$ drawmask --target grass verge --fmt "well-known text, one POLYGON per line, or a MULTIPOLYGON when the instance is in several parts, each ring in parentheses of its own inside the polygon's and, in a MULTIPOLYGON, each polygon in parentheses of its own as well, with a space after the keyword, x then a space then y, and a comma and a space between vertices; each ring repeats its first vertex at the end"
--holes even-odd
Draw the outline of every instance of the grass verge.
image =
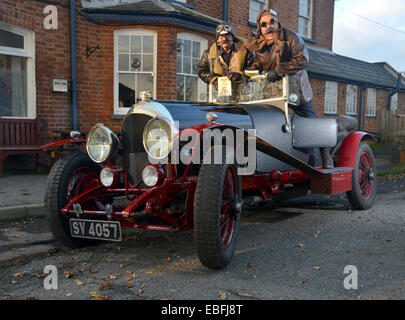
POLYGON ((380 171, 377 172, 377 175, 380 176, 385 176, 390 175, 392 176, 400 174, 405 174, 405 165, 403 165, 393 168, 380 171))

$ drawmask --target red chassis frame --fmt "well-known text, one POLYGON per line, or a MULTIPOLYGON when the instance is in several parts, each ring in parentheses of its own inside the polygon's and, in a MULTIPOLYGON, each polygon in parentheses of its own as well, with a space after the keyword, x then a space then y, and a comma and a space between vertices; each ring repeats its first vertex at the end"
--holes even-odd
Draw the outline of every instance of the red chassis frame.
MULTIPOLYGON (((163 231, 194 230, 194 197, 198 176, 187 176, 191 165, 191 160, 181 177, 177 176, 175 165, 169 163, 167 166, 170 176, 163 179, 162 183, 150 188, 138 188, 139 183, 133 186, 129 181, 126 169, 115 168, 116 173, 124 176, 125 184, 123 188, 107 187, 103 186, 98 178, 94 177, 93 186, 81 194, 74 197, 69 202, 60 212, 66 214, 76 214, 73 205, 78 203, 82 205, 88 201, 102 199, 111 196, 125 196, 131 203, 122 211, 112 211, 109 218, 121 222, 121 227, 163 231), (166 205, 170 204, 183 191, 187 192, 185 212, 176 218, 164 209, 166 205), (134 220, 135 213, 144 209, 149 216, 161 218, 168 225, 154 224, 141 224, 134 220)), ((274 170, 266 174, 255 174, 242 177, 242 190, 256 189, 260 191, 264 199, 269 199, 275 194, 283 192, 283 185, 311 181, 311 189, 313 193, 333 194, 351 190, 352 184, 352 176, 351 171, 355 165, 356 151, 361 141, 368 135, 363 132, 355 132, 346 137, 339 152, 337 163, 338 167, 345 167, 349 170, 328 174, 322 174, 321 168, 313 168, 319 175, 308 174, 300 170, 282 172, 274 170)), ((189 133, 189 129, 197 130, 198 136, 195 147, 196 147, 205 128, 214 127, 223 127, 219 123, 199 125, 182 131, 180 135, 189 133)), ((101 203, 98 210, 82 210, 83 214, 90 215, 109 216, 101 203)), ((84 139, 71 139, 44 146, 43 149, 54 147, 66 143, 84 143, 84 139)), ((194 148, 191 158, 194 156, 194 148)))

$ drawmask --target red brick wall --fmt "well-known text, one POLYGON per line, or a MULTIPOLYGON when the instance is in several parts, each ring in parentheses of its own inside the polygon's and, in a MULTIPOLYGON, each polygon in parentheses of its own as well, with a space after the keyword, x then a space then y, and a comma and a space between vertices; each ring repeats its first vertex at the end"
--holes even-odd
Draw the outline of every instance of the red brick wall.
MULTIPOLYGON (((334 0, 313 0, 312 39, 316 41, 318 46, 332 50, 333 27, 334 7, 334 0)), ((249 14, 249 0, 228 0, 228 20, 232 25, 237 35, 249 39, 251 38, 251 30, 256 29, 248 24, 249 14)), ((296 31, 298 30, 299 0, 269 0, 269 7, 278 12, 279 18, 281 24, 296 31)), ((188 3, 195 5, 195 10, 221 20, 223 19, 223 1, 203 0, 189 0, 188 3)))
POLYGON ((13 1, 0 0, 0 21, 20 27, 35 32, 36 86, 37 87, 36 94, 37 102, 36 111, 39 118, 47 121, 42 123, 51 130, 71 128, 70 93, 52 93, 49 81, 53 78, 63 78, 70 79, 70 56, 69 39, 70 35, 69 28, 69 11, 58 6, 58 30, 45 30, 43 26, 43 21, 44 17, 43 10, 47 4, 31 1, 17 0, 13 1))
MULTIPOLYGON (((194 10, 204 14, 215 18, 221 20, 223 20, 223 1, 219 0, 187 0, 187 3, 190 4, 194 5, 194 10)), ((231 0, 228 2, 235 2, 235 0, 231 0)))
POLYGON ((332 51, 333 33, 334 11, 334 6, 335 0, 313 0, 313 11, 312 34, 312 39, 316 40, 318 46, 326 48, 332 51))
MULTIPOLYGON (((312 39, 317 41, 317 45, 332 50, 333 27, 334 7, 334 0, 313 0, 313 4, 312 39)), ((299 0, 270 0, 270 7, 278 12, 279 18, 281 24, 296 31, 298 30, 299 4, 299 0)))
POLYGON ((298 29, 299 3, 299 0, 270 0, 270 7, 278 13, 279 20, 282 25, 297 31, 298 29))
MULTIPOLYGON (((119 130, 121 121, 110 119, 114 112, 114 31, 129 28, 134 29, 138 28, 156 31, 158 43, 157 54, 157 99, 176 99, 176 50, 170 52, 176 44, 177 38, 177 33, 184 32, 194 33, 206 38, 212 43, 212 37, 185 29, 163 26, 144 26, 140 25, 123 27, 101 26, 90 22, 80 15, 76 15, 76 36, 77 82, 78 130, 89 130, 96 122, 101 122, 115 130, 119 130), (99 45, 100 49, 87 58, 86 53, 86 46, 93 47, 99 45)), ((71 85, 70 46, 70 25, 69 8, 58 7, 58 30, 45 30, 43 26, 43 10, 47 4, 34 1, 29 2, 22 0, 12 1, 0 0, 0 21, 27 29, 35 32, 36 46, 36 74, 37 100, 36 111, 45 131, 61 131, 72 130, 71 93, 53 93, 50 86, 51 78, 66 78, 69 82, 69 90, 71 85)))

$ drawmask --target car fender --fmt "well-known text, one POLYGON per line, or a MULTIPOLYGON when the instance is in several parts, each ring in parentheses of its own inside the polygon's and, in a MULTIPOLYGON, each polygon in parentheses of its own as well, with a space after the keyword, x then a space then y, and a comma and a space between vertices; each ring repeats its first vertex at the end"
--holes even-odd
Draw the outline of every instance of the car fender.
POLYGON ((348 135, 343 141, 339 150, 337 163, 337 167, 344 167, 355 168, 356 157, 360 142, 364 140, 369 139, 376 140, 372 136, 365 132, 360 131, 356 131, 348 135))
POLYGON ((57 147, 65 144, 72 143, 84 143, 87 141, 84 139, 79 139, 75 138, 73 139, 68 139, 55 142, 41 146, 41 149, 45 149, 57 147))

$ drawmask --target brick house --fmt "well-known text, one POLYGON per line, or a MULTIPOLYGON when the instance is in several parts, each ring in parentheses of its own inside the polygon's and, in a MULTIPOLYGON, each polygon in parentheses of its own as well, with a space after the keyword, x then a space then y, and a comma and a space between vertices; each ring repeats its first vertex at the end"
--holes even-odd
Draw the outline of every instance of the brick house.
MULTIPOLYGON (((378 122, 381 111, 388 108, 389 98, 397 87, 397 72, 385 63, 373 64, 336 55, 332 51, 334 0, 116 0, 75 0, 75 69, 76 77, 72 78, 71 51, 71 0, 0 0, 0 117, 39 118, 43 132, 65 132, 75 128, 85 132, 96 123, 101 122, 115 130, 120 129, 120 121, 130 105, 139 97, 139 92, 146 89, 151 90, 155 99, 200 100, 207 86, 199 80, 194 69, 203 51, 213 43, 216 25, 223 21, 231 23, 239 37, 250 39, 256 28, 256 16, 260 10, 269 6, 278 12, 281 23, 299 32, 310 48, 310 65, 308 69, 314 93, 314 107, 320 117, 346 113, 359 117, 361 129, 373 132, 378 132, 378 122), (51 27, 45 28, 45 19, 51 27)), ((405 81, 401 78, 401 85, 390 102, 391 108, 405 113, 405 81)))

